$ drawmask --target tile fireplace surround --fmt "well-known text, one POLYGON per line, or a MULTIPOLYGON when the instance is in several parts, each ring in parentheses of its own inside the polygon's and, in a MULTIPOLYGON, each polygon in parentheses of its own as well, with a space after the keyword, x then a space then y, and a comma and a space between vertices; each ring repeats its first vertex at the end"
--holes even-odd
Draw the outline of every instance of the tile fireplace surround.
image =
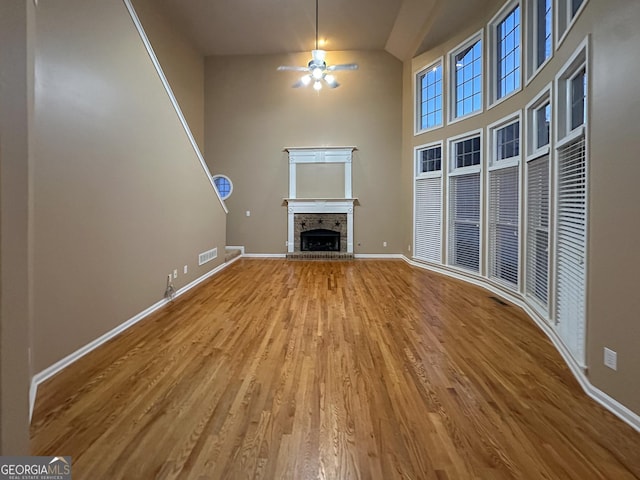
POLYGON ((341 252, 353 253, 354 242, 353 227, 353 219, 354 209, 357 199, 352 197, 352 154, 356 147, 310 147, 306 148, 285 148, 289 155, 289 197, 284 199, 283 203, 287 206, 288 218, 287 253, 300 252, 300 245, 301 219, 305 217, 312 223, 306 224, 306 229, 324 228, 341 232, 341 252), (343 198, 297 198, 296 189, 296 165, 302 163, 339 163, 344 164, 344 182, 345 190, 343 198), (333 221, 320 227, 317 224, 317 218, 327 218, 327 221, 332 219, 334 215, 338 215, 333 221), (335 227, 335 221, 340 221, 340 227, 335 227), (296 220, 298 224, 296 229, 296 220))

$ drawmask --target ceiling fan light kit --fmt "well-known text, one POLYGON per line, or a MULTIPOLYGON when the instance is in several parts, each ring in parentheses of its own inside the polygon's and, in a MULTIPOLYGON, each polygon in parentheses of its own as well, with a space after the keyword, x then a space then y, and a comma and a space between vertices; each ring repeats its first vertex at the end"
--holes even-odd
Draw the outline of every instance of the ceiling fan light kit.
POLYGON ((296 66, 278 66, 277 71, 290 71, 305 72, 305 74, 296 82, 291 87, 296 88, 310 85, 313 80, 313 88, 317 91, 321 90, 324 83, 330 88, 336 88, 340 86, 335 77, 331 72, 343 70, 354 70, 358 69, 358 65, 353 63, 349 64, 327 65, 325 60, 326 51, 318 49, 318 0, 316 0, 316 20, 315 43, 315 48, 312 52, 312 58, 306 67, 296 66))

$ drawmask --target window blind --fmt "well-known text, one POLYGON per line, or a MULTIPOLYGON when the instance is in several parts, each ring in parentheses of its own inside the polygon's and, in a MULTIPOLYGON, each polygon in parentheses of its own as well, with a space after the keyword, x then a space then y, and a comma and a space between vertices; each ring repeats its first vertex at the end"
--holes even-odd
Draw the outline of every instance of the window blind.
POLYGON ((585 322, 585 265, 586 243, 586 168, 584 136, 558 150, 557 194, 556 261, 556 316, 559 334, 579 364, 584 364, 585 322))
POLYGON ((534 300, 543 307, 546 313, 548 307, 549 235, 549 160, 547 155, 527 163, 527 224, 526 253, 526 282, 525 293, 527 297, 534 300))
POLYGON ((449 211, 450 217, 449 240, 449 264, 479 273, 480 229, 480 173, 460 175, 450 177, 450 200, 449 211))
POLYGON ((519 169, 518 165, 506 168, 497 169, 489 172, 489 213, 488 217, 489 239, 489 268, 488 273, 490 278, 512 289, 517 289, 518 284, 519 262, 518 258, 519 248, 519 187, 518 183, 519 169))
POLYGON ((415 199, 415 249, 414 254, 416 258, 439 263, 441 262, 441 237, 442 229, 441 225, 442 207, 442 192, 441 177, 433 177, 431 178, 423 178, 416 180, 415 199))

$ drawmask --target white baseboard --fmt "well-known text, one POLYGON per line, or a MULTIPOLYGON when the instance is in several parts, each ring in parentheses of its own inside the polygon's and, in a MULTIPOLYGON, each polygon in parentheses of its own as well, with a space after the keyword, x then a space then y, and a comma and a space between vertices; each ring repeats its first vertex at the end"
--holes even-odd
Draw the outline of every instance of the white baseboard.
POLYGON ((359 259, 402 259, 404 256, 401 254, 354 254, 354 258, 359 259))
MULTIPOLYGON (((67 356, 32 377, 29 394, 29 417, 31 421, 39 384, 47 380, 82 357, 148 316, 163 307, 171 301, 167 299, 162 299, 138 314, 67 356)), ((175 298, 185 293, 231 264, 241 257, 237 257, 227 263, 223 263, 186 285, 176 291, 175 298)))
POLYGON ((402 255, 403 260, 413 266, 449 276, 475 285, 483 288, 522 308, 527 314, 546 335, 558 351, 571 371, 585 393, 591 398, 636 430, 640 433, 640 416, 623 405, 590 383, 585 373, 586 367, 576 362, 564 343, 550 324, 546 321, 527 303, 520 297, 498 288, 478 277, 468 275, 434 265, 419 262, 402 255))
POLYGON ((243 253, 242 257, 247 258, 286 258, 286 254, 270 254, 250 253, 243 253))

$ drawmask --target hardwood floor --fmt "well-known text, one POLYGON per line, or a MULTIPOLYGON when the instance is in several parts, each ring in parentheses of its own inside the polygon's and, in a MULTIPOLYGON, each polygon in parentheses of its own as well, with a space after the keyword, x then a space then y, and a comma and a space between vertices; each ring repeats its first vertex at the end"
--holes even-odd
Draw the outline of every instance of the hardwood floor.
POLYGON ((149 479, 153 478, 268 479, 616 479, 640 479, 640 434, 587 398, 552 345, 527 316, 516 307, 497 303, 486 290, 412 267, 399 260, 328 262, 241 259, 191 292, 84 357, 40 387, 32 425, 32 454, 73 456, 73 479, 149 479))

